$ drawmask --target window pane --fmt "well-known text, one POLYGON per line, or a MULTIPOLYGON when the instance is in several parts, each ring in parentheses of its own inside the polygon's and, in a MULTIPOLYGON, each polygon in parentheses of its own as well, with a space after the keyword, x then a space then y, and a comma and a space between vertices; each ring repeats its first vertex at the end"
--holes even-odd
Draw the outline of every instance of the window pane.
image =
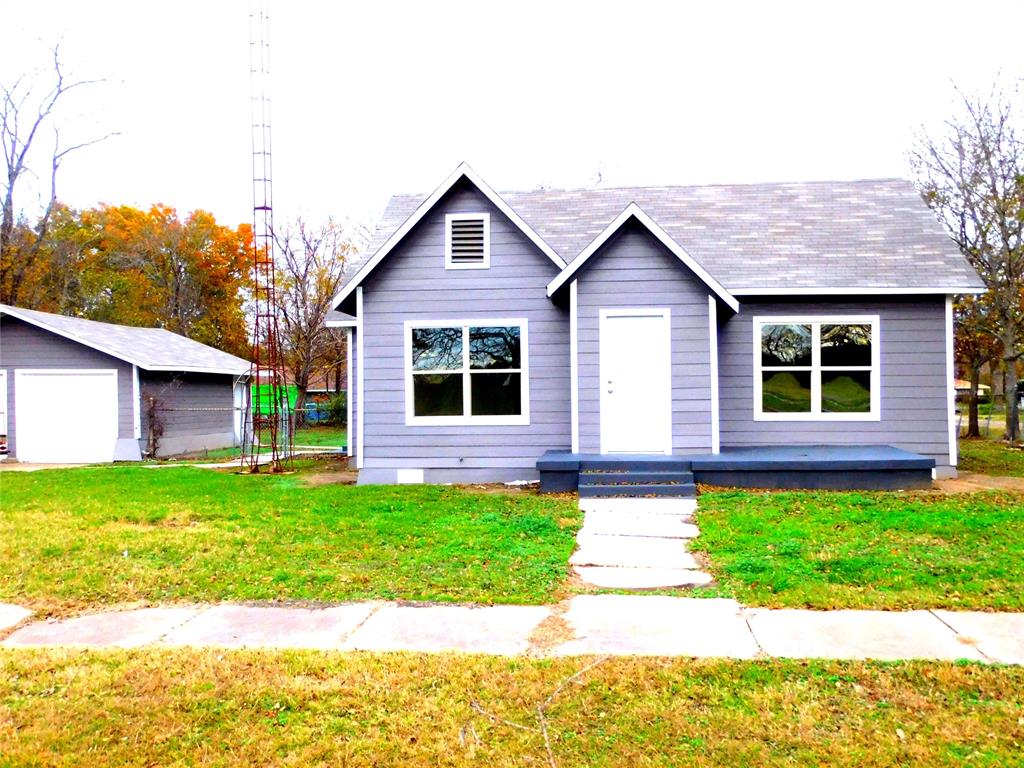
POLYGON ((471 407, 473 416, 488 415, 521 415, 521 373, 472 373, 471 378, 472 400, 471 407))
POLYGON ((463 375, 459 374, 413 374, 414 404, 414 416, 463 416, 463 375))
POLYGON ((812 361, 812 334, 810 325, 763 325, 761 335, 761 357, 763 366, 810 366, 812 361))
POLYGON ((462 328, 413 328, 412 333, 412 362, 413 370, 453 370, 462 368, 462 328))
POLYGON ((871 409, 871 373, 867 371, 822 371, 822 411, 832 413, 868 413, 871 409))
POLYGON ((808 370, 795 372, 762 372, 762 411, 766 413, 776 412, 785 413, 798 413, 811 412, 811 374, 808 370))
POLYGON ((871 343, 871 325, 822 325, 821 330, 822 366, 870 366, 872 362, 871 343))
POLYGON ((470 328, 470 366, 474 369, 497 369, 520 368, 520 327, 480 327, 470 328))

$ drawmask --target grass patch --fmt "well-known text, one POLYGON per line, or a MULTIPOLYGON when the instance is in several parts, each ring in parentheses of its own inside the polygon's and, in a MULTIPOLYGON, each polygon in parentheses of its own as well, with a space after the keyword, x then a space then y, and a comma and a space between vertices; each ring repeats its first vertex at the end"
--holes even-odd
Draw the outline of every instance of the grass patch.
POLYGON ((698 518, 701 534, 692 547, 707 554, 718 585, 703 593, 732 596, 747 604, 778 607, 911 609, 941 607, 990 610, 1024 610, 1024 495, 1002 492, 955 495, 853 492, 767 492, 715 491, 702 494, 698 518))
POLYGON ((1014 447, 1002 440, 972 439, 961 438, 959 442, 959 468, 964 471, 976 472, 996 476, 1024 477, 1024 447, 1014 447))
MULTIPOLYGON (((536 708, 588 660, 528 660, 477 656, 340 654, 297 652, 0 650, 0 762, 11 765, 318 765, 375 766, 550 765, 539 723, 536 708)), ((553 759, 558 766, 760 766, 1022 765, 1024 669, 948 663, 744 662, 620 658, 606 660, 563 689, 547 708, 546 723, 553 759)))
POLYGON ((129 602, 253 600, 335 601, 368 598, 537 604, 551 601, 566 575, 580 515, 573 502, 528 494, 481 494, 437 486, 306 486, 300 474, 278 476, 223 473, 189 467, 157 468, 118 466, 4 474, 0 516, 0 601, 20 603, 44 611, 63 611, 129 602))
POLYGON ((331 447, 339 447, 347 444, 347 431, 346 427, 328 426, 307 426, 296 430, 294 444, 302 446, 331 447))

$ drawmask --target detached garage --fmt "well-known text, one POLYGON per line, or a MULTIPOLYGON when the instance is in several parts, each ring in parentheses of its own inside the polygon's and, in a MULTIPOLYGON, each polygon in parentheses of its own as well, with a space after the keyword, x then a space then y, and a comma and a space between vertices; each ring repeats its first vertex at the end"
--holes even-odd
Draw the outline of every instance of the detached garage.
POLYGON ((150 453, 160 456, 236 445, 240 443, 244 394, 250 366, 247 361, 162 329, 128 327, 0 305, 0 435, 6 435, 8 455, 24 462, 83 463, 137 460, 150 453))

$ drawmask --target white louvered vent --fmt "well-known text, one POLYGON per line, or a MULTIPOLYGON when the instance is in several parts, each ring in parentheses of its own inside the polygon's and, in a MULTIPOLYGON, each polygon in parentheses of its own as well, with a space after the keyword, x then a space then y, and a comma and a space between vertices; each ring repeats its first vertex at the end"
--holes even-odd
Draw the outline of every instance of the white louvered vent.
POLYGON ((456 269, 487 268, 489 264, 489 214, 448 214, 446 218, 446 242, 445 255, 446 269, 456 269))

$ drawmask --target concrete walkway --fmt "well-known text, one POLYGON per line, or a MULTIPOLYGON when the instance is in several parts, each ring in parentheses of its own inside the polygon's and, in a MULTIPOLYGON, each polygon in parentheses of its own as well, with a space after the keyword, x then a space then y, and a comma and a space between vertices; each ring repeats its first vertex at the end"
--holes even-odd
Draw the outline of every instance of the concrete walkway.
POLYGON ((0 603, 1 647, 78 646, 122 648, 193 646, 341 650, 440 652, 451 651, 503 655, 558 656, 585 654, 638 655, 736 658, 932 659, 1024 664, 1024 614, 937 611, 828 611, 747 609, 732 600, 633 595, 579 595, 557 606, 469 606, 360 602, 321 608, 301 608, 228 604, 162 607, 97 613, 59 621, 27 622, 28 610, 0 603))
POLYGON ((575 573, 586 583, 603 588, 641 590, 702 585, 711 582, 711 576, 701 570, 700 564, 688 551, 688 542, 700 533, 692 518, 698 503, 692 499, 622 498, 580 499, 580 507, 584 512, 584 522, 577 536, 578 550, 569 558, 575 573))

